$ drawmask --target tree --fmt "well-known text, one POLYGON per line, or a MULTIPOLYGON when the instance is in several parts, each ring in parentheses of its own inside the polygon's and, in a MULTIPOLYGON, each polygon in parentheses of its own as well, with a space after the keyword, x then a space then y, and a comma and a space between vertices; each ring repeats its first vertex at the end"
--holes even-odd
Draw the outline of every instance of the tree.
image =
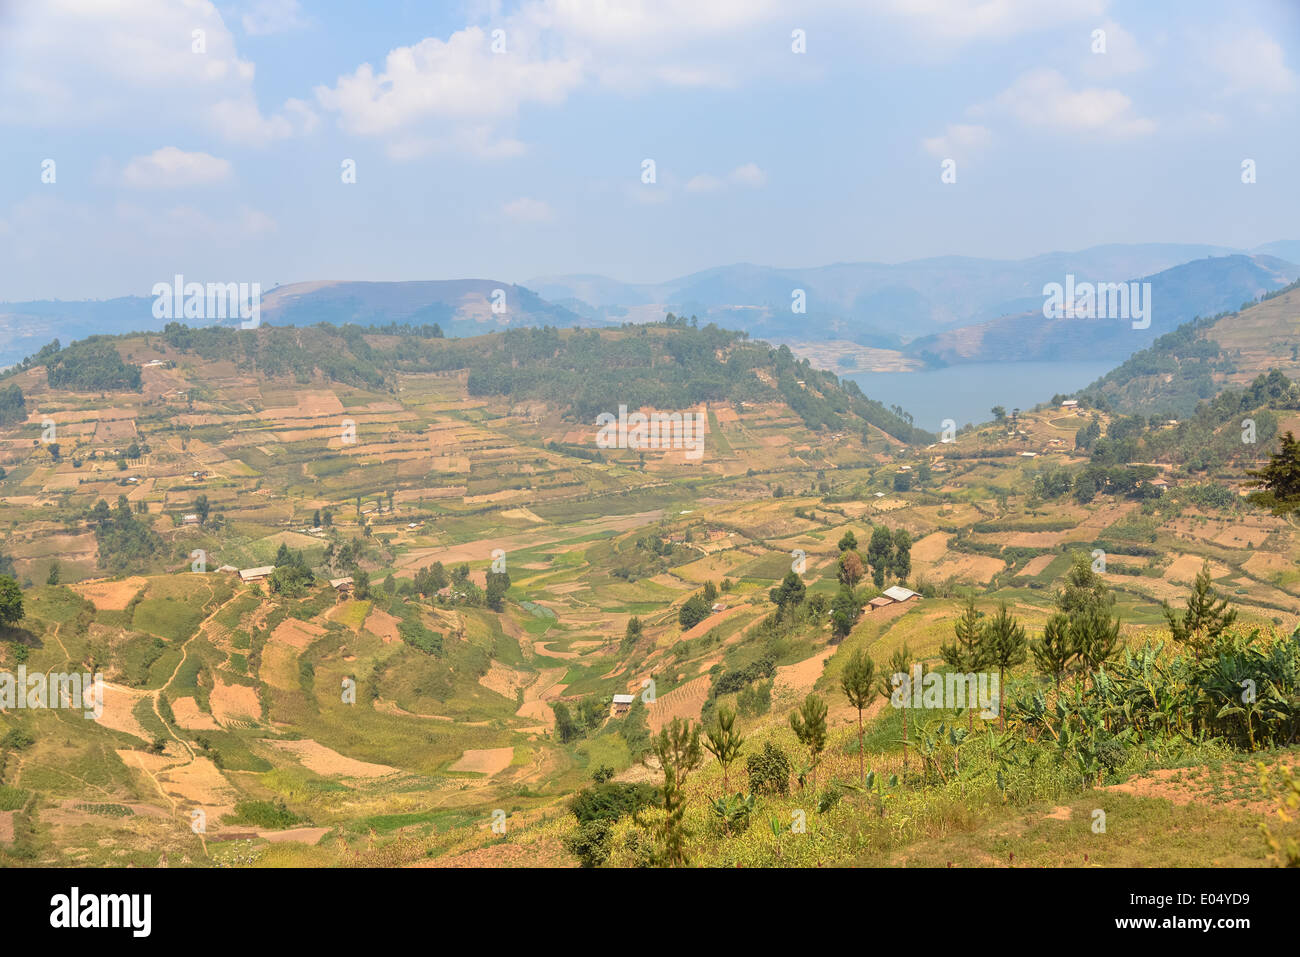
POLYGON ((684 783, 688 774, 699 766, 702 757, 699 726, 675 716, 671 723, 652 740, 652 749, 664 773, 664 806, 666 814, 661 833, 665 850, 665 864, 681 866, 687 863, 685 844, 687 833, 683 822, 685 807, 684 783))
POLYGON ((679 622, 683 630, 688 630, 708 618, 711 612, 710 606, 701 595, 697 594, 691 596, 683 605, 679 612, 679 622))
POLYGON ((702 595, 705 601, 711 604, 717 600, 718 591, 716 586, 710 579, 703 584, 702 595))
POLYGON ((724 796, 729 792, 729 767, 739 756, 745 738, 735 728, 736 712, 722 704, 717 710, 715 723, 707 730, 704 746, 718 761, 722 768, 724 796))
POLYGON ((860 776, 865 783, 863 711, 869 706, 876 685, 875 662, 859 648, 853 654, 847 663, 841 676, 841 688, 849 702, 858 712, 858 729, 860 776))
POLYGON ((1263 490, 1250 493, 1248 500, 1253 504, 1270 509, 1274 514, 1279 515, 1300 509, 1300 443, 1295 438, 1291 430, 1279 439, 1280 449, 1270 455, 1270 461, 1261 470, 1248 470, 1247 474, 1257 480, 1247 484, 1263 490))
MULTIPOLYGON (((893 681, 894 675, 901 675, 906 679, 910 672, 912 664, 912 656, 906 642, 892 654, 886 667, 877 676, 877 691, 891 704, 895 688, 893 681)), ((905 777, 908 764, 908 701, 904 700, 902 712, 903 729, 903 772, 905 777)))
POLYGON ((891 564, 893 549, 893 539, 889 530, 883 526, 876 526, 873 530, 867 553, 867 560, 872 570, 874 582, 877 588, 883 588, 886 574, 891 564))
POLYGON ((201 523, 206 524, 210 509, 210 505, 206 494, 200 494, 195 501, 195 510, 201 523))
POLYGON ((58 585, 60 580, 60 564, 57 559, 52 561, 47 574, 46 585, 58 585))
POLYGON ((910 535, 905 529, 898 529, 893 536, 894 551, 892 563, 893 574, 899 581, 904 581, 910 576, 911 568, 910 550, 912 543, 910 535))
POLYGON ((1040 671, 1053 679, 1056 691, 1059 696, 1061 678, 1076 655, 1076 649, 1071 630, 1070 619, 1064 613, 1058 612, 1050 616, 1045 625, 1043 637, 1030 643, 1030 651, 1040 671))
POLYGON ((842 584, 831 605, 832 613, 831 618, 833 636, 841 640, 849 634, 861 615, 863 605, 856 592, 846 585, 842 584))
POLYGON ((838 542, 838 548, 840 552, 857 549, 857 543, 856 538, 852 530, 847 530, 838 542))
POLYGON ((624 652, 628 651, 635 647, 642 635, 643 631, 643 626, 639 617, 633 616, 628 621, 620 650, 624 652))
POLYGON ((1182 616, 1178 617, 1166 602, 1163 607, 1164 614, 1176 642, 1189 645, 1194 651, 1200 652, 1236 620, 1237 610, 1228 608, 1228 598, 1219 599, 1213 586, 1208 561, 1206 561, 1197 576, 1182 616))
POLYGON ((855 588, 865 574, 865 568, 861 558, 856 550, 847 550, 842 552, 839 558, 837 574, 839 581, 850 588, 855 588))
POLYGON ((1002 423, 1006 421, 1007 415, 1005 407, 999 405, 993 407, 991 411, 994 417, 995 422, 1002 423))
POLYGON ((357 568, 352 575, 354 596, 360 600, 367 600, 370 596, 370 575, 365 571, 357 568))
POLYGON ((809 748, 813 791, 816 792, 816 773, 820 754, 825 748, 827 737, 827 705, 819 696, 810 693, 805 699, 800 708, 790 715, 790 725, 800 743, 809 748))
MULTIPOLYGON (((987 663, 985 659, 985 650, 982 643, 983 613, 976 609, 974 597, 969 595, 962 615, 954 623, 954 641, 950 644, 941 644, 940 653, 945 663, 961 674, 975 673, 983 669, 987 663)), ((968 728, 973 731, 974 707, 969 707, 968 712, 968 728)))
POLYGON ((11 626, 15 624, 24 617, 23 599, 21 590, 16 580, 8 575, 0 577, 0 625, 11 626))
MULTIPOLYGON (((1007 604, 1004 600, 999 606, 998 614, 986 622, 982 634, 982 645, 987 663, 999 668, 999 696, 1005 695, 1005 670, 1027 661, 1028 652, 1025 629, 1009 611, 1007 604)), ((999 707, 999 726, 1005 728, 1005 709, 999 707)))
POLYGON ((806 587, 801 577, 792 570, 787 572, 780 586, 769 590, 769 597, 778 607, 781 611, 796 607, 804 601, 806 593, 806 587))
POLYGON ((1070 622, 1070 637, 1071 647, 1085 673, 1090 676, 1089 681, 1095 687, 1095 672, 1114 657, 1120 646, 1120 619, 1112 618, 1108 608, 1092 606, 1073 617, 1070 622))
POLYGON ((312 524, 313 528, 317 528, 322 527, 322 517, 320 509, 316 509, 313 515, 312 524))

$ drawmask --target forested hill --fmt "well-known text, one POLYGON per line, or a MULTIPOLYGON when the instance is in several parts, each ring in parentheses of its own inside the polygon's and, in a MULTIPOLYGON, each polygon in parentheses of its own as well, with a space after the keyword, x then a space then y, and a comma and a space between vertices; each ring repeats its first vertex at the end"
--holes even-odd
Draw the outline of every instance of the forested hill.
POLYGON ((1156 340, 1092 384, 1082 393, 1092 404, 1126 413, 1161 413, 1176 417, 1189 415, 1201 401, 1211 398, 1230 385, 1243 385, 1275 369, 1294 379, 1300 377, 1300 338, 1295 334, 1300 314, 1300 281, 1267 295, 1240 310, 1192 320, 1156 340))
MULTIPOLYGON (((860 431, 871 425, 906 443, 931 443, 934 437, 863 393, 856 384, 797 360, 786 346, 775 348, 736 332, 670 315, 662 322, 601 329, 518 328, 471 338, 446 339, 438 327, 333 325, 277 327, 265 323, 252 331, 213 326, 192 328, 176 322, 148 338, 182 354, 233 362, 241 371, 306 383, 317 378, 364 387, 396 389, 399 375, 466 370, 471 395, 543 400, 566 411, 582 422, 620 406, 683 410, 703 402, 784 402, 809 428, 860 431)), ((69 374, 67 354, 80 358, 81 343, 65 348, 49 347, 19 366, 45 365, 52 385, 75 390, 103 389, 102 362, 75 364, 72 371, 85 367, 86 383, 69 374)), ((97 349, 112 339, 98 336, 97 349)))

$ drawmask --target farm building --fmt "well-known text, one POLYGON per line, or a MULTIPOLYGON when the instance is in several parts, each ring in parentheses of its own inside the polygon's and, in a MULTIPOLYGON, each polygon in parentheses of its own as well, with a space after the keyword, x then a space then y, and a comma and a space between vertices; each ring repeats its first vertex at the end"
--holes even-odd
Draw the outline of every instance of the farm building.
POLYGON ((882 595, 872 599, 868 603, 868 607, 873 610, 877 608, 883 607, 894 603, 892 599, 887 598, 882 595))
POLYGON ((239 574, 242 581, 247 582, 255 582, 263 580, 272 574, 275 570, 275 566, 262 566, 253 568, 240 570, 239 574))
POLYGON ((353 587, 353 580, 350 576, 330 580, 330 586, 340 593, 350 592, 353 587))
POLYGON ((1079 404, 1078 400, 1068 399, 1061 402, 1061 408, 1077 408, 1079 404))
POLYGON ((193 513, 182 515, 182 523, 185 525, 197 525, 201 523, 198 515, 193 513))
POLYGON ((615 694, 612 701, 610 715, 613 719, 625 716, 629 711, 635 699, 633 694, 615 694))
POLYGON ((895 602, 905 602, 909 600, 920 598, 920 594, 904 587, 895 585, 884 590, 883 596, 889 598, 895 602))

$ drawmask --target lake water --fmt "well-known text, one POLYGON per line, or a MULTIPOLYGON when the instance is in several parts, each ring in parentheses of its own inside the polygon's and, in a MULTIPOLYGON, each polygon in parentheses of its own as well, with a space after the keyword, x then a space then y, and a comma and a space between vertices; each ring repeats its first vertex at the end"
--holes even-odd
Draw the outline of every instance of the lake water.
POLYGON ((844 377, 856 381, 866 395, 888 406, 898 405, 913 415, 917 427, 938 433, 944 419, 953 419, 958 426, 992 420, 992 406, 1001 405, 1009 412, 1014 408, 1026 409, 1050 401, 1054 394, 1068 394, 1089 384, 1120 363, 1108 360, 1088 362, 1045 362, 975 363, 917 372, 855 373, 844 377))

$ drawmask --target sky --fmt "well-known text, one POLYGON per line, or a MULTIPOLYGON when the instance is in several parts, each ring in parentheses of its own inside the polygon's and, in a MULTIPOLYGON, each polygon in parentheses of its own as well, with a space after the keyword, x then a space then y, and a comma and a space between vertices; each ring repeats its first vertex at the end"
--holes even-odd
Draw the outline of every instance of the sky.
POLYGON ((1012 259, 1106 243, 1181 242, 1247 247, 1300 236, 1300 8, 1298 0, 725 0, 548 0, 360 3, 287 0, 0 0, 0 301, 142 296, 177 273, 198 282, 489 278, 513 283, 554 274, 601 274, 628 281, 659 281, 736 261, 786 267, 959 255, 1012 259))

